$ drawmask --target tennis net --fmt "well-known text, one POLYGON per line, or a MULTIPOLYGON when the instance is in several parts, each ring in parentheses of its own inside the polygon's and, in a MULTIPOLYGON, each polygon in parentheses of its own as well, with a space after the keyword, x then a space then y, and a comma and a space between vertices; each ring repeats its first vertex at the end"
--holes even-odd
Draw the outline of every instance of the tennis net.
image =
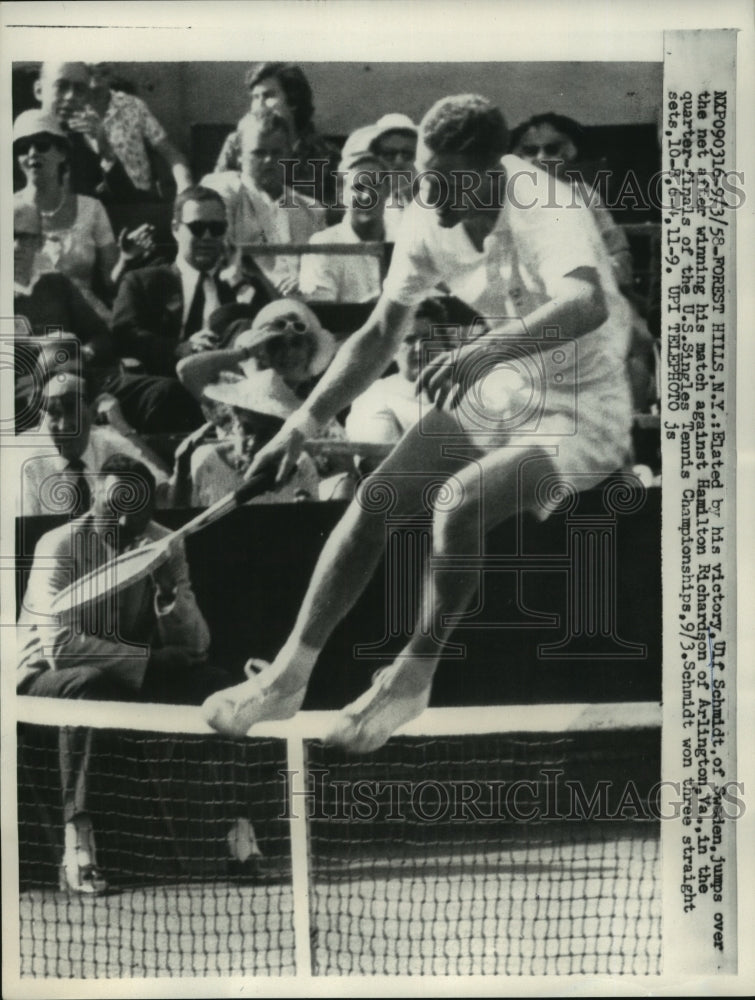
POLYGON ((155 706, 113 705, 19 698, 18 740, 19 969, 21 977, 73 978, 396 975, 657 974, 661 972, 659 825, 654 799, 660 776, 660 708, 656 705, 566 705, 430 710, 375 754, 356 758, 322 742, 333 713, 302 713, 290 722, 260 725, 247 740, 228 740, 210 732, 195 709, 155 706), (58 728, 85 724, 93 730, 88 796, 100 863, 110 888, 101 896, 84 897, 57 888, 62 834, 58 728), (238 857, 238 833, 252 827, 261 855, 238 857))

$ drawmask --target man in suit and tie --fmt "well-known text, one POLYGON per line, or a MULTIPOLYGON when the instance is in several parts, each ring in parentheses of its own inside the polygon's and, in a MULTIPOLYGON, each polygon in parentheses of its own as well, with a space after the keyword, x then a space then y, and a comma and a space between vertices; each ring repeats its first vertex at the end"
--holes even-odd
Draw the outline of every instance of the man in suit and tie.
POLYGON ((119 355, 139 358, 149 374, 175 376, 176 362, 190 353, 220 346, 215 335, 207 329, 207 322, 214 309, 236 300, 233 288, 219 277, 218 271, 222 265, 227 227, 226 210, 222 197, 214 190, 198 186, 186 189, 177 198, 174 207, 172 231, 179 249, 174 264, 152 266, 135 270, 125 275, 118 290, 113 311, 113 330, 119 355))
POLYGON ((24 516, 51 514, 66 514, 75 518, 88 509, 91 498, 91 481, 112 454, 123 454, 146 465, 161 491, 165 489, 168 477, 158 459, 133 432, 127 437, 111 426, 94 425, 94 409, 91 388, 81 375, 68 371, 59 371, 51 375, 42 390, 42 417, 39 429, 26 431, 16 437, 13 452, 18 463, 17 473, 19 485, 17 515, 24 516))

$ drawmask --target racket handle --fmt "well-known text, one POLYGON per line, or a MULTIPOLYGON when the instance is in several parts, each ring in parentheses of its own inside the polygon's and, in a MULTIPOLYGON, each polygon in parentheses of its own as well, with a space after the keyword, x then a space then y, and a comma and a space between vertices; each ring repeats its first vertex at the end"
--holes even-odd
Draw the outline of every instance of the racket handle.
POLYGON ((275 484, 276 472, 276 468, 271 466, 255 474, 251 478, 235 491, 233 495, 236 504, 241 505, 252 499, 273 488, 275 484))

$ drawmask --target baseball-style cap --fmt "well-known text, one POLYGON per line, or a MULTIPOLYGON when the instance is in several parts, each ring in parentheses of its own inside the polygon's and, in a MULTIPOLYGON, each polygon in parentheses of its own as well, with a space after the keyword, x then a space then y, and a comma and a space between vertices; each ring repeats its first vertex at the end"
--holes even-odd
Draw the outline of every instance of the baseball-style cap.
POLYGON ((370 148, 379 134, 374 125, 368 125, 357 129, 349 135, 345 142, 341 153, 340 170, 345 171, 352 169, 361 163, 370 163, 385 167, 385 165, 378 155, 370 148))
POLYGON ((388 113, 380 118, 375 124, 376 133, 373 141, 377 140, 384 135, 390 132, 399 131, 412 133, 415 137, 418 136, 418 128, 414 123, 411 118, 404 114, 400 113, 388 113))

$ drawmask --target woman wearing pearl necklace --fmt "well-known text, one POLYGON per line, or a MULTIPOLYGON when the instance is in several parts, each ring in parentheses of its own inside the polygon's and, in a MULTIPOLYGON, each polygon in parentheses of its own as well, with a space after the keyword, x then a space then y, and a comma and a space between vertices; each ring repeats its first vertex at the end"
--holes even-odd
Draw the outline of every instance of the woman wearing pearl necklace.
POLYGON ((68 138, 56 121, 39 109, 23 112, 14 123, 14 155, 26 179, 26 186, 14 196, 17 201, 33 204, 41 215, 44 243, 34 263, 37 273, 53 270, 63 273, 75 283, 89 302, 104 319, 109 320, 112 297, 116 285, 126 265, 152 247, 152 226, 141 226, 130 233, 122 232, 117 243, 104 207, 97 199, 73 193, 68 182, 69 168, 69 149, 68 138))

